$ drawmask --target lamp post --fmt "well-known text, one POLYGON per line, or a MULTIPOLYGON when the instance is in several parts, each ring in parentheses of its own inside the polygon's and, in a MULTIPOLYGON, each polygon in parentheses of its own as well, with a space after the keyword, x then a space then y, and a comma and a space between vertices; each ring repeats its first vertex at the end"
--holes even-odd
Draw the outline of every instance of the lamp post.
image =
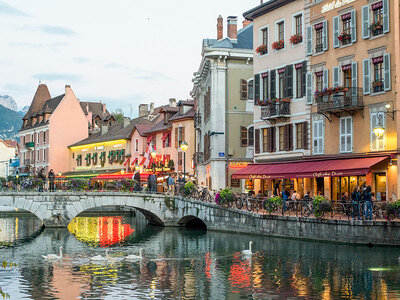
POLYGON ((184 167, 184 182, 186 182, 186 176, 185 178, 186 168, 186 154, 185 154, 188 149, 188 145, 184 140, 180 146, 181 150, 183 151, 184 159, 183 165, 184 167))
POLYGON ((156 151, 153 149, 151 152, 152 162, 153 172, 155 172, 155 163, 156 151))
POLYGON ((136 162, 135 166, 135 170, 138 171, 139 171, 140 168, 138 164, 136 162))

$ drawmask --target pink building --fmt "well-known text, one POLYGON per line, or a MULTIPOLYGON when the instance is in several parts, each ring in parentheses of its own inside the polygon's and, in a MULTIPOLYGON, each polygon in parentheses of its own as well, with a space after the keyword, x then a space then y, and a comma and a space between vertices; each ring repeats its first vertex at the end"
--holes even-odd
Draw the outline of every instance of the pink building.
POLYGON ((90 124, 83 110, 79 101, 69 85, 65 85, 65 93, 56 97, 51 98, 48 88, 45 84, 39 84, 29 109, 23 119, 23 124, 20 130, 21 156, 21 168, 23 172, 36 173, 43 167, 46 173, 52 168, 55 173, 68 171, 70 164, 70 158, 68 146, 88 137, 88 128, 90 124))

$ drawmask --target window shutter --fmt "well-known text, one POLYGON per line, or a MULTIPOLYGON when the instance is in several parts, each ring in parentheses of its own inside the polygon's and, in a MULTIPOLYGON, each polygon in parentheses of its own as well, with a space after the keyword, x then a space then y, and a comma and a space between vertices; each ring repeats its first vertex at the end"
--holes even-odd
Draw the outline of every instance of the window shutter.
POLYGON ((338 40, 339 32, 339 16, 335 16, 334 18, 333 16, 333 46, 334 48, 338 48, 339 46, 339 38, 338 40))
POLYGON ((255 151, 255 153, 258 154, 260 153, 260 129, 255 129, 255 137, 254 142, 255 140, 255 147, 254 145, 255 151))
POLYGON ((289 141, 289 151, 292 151, 293 149, 293 124, 288 124, 288 133, 289 139, 288 137, 289 141))
POLYGON ((270 98, 272 99, 276 98, 276 70, 271 70, 270 75, 271 79, 270 90, 270 98))
POLYGON ((240 130, 241 146, 244 147, 248 146, 247 145, 247 128, 242 126, 241 125, 240 130))
POLYGON ((277 127, 270 127, 270 134, 271 132, 270 136, 271 140, 270 147, 271 145, 271 151, 269 152, 275 152, 276 150, 276 133, 275 128, 277 127))
POLYGON ((185 127, 182 127, 182 142, 185 141, 185 127))
POLYGON ((312 89, 312 74, 311 72, 307 72, 306 77, 306 103, 311 105, 313 101, 312 96, 313 96, 312 89))
POLYGON ((324 20, 323 23, 323 49, 324 51, 328 50, 328 29, 327 20, 324 20))
POLYGON ((369 15, 370 9, 369 5, 366 5, 362 7, 362 12, 361 10, 362 16, 362 37, 363 39, 367 39, 370 38, 369 21, 369 15))
POLYGON ((303 122, 302 125, 303 141, 302 145, 303 143, 303 149, 308 149, 309 144, 308 141, 308 125, 307 127, 308 123, 307 122, 303 122))
POLYGON ((390 64, 390 54, 385 54, 384 57, 383 68, 384 66, 384 89, 385 91, 389 91, 391 89, 391 85, 390 64))
POLYGON ((389 31, 389 0, 383 0, 383 31, 384 33, 388 33, 389 31))
POLYGON ((302 71, 302 95, 304 96, 306 92, 306 82, 307 66, 307 62, 305 61, 303 62, 302 71))
POLYGON ((377 113, 371 113, 370 116, 370 129, 371 143, 370 148, 372 151, 376 150, 377 138, 374 132, 374 129, 377 124, 377 113))
MULTIPOLYGON (((285 151, 289 151, 290 147, 290 139, 289 128, 289 124, 286 124, 284 127, 284 149, 285 151)), ((279 142, 280 144, 280 141, 279 142)))
POLYGON ((337 66, 335 67, 333 67, 333 87, 338 87, 339 85, 339 67, 337 66))
POLYGON ((293 96, 293 65, 287 65, 285 68, 286 83, 285 92, 285 97, 290 98, 294 97, 293 96))
POLYGON ((176 126, 175 131, 175 148, 176 148, 180 147, 178 145, 178 137, 179 131, 178 133, 178 129, 176 126))
POLYGON ((363 62, 363 91, 364 95, 370 94, 370 87, 371 89, 370 82, 370 60, 368 59, 364 59, 363 62))
POLYGON ((271 131, 272 127, 268 127, 270 128, 267 128, 267 152, 272 152, 271 150, 272 146, 271 139, 272 135, 271 131))
POLYGON ((358 85, 357 76, 358 76, 357 63, 358 62, 353 62, 351 68, 351 74, 352 78, 351 79, 351 87, 352 85, 351 91, 352 101, 354 105, 357 105, 358 88, 357 90, 358 85))
POLYGON ((313 54, 312 43, 312 28, 311 26, 307 26, 306 29, 306 55, 311 55, 313 54))
POLYGON ((329 86, 329 71, 328 69, 324 69, 323 72, 323 88, 328 88, 329 86))
POLYGON ((353 9, 351 12, 351 40, 353 43, 356 42, 356 11, 353 9))
POLYGON ((241 100, 247 100, 248 96, 247 81, 243 79, 241 79, 240 88, 240 94, 241 100))
POLYGON ((254 96, 255 104, 257 104, 260 99, 260 74, 255 74, 254 77, 254 96))

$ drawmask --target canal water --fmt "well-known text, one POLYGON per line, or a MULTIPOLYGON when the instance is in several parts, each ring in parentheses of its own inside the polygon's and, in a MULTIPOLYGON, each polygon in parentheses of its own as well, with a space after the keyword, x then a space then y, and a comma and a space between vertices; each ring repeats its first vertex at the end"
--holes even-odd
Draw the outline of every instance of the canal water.
POLYGON ((110 215, 86 215, 75 218, 67 229, 41 229, 39 220, 31 215, 12 215, 0 217, 0 259, 15 266, 0 267, 0 288, 12 299, 219 299, 400 299, 400 248, 345 245, 216 232, 206 232, 173 228, 164 228, 149 226, 141 215, 110 215), (64 248, 63 260, 48 262, 40 256, 58 252, 60 245, 64 248), (144 248, 144 260, 134 262, 122 261, 118 259, 130 254, 138 254, 140 248, 144 248), (91 262, 89 258, 96 255, 104 255, 107 247, 114 260, 109 262, 91 262), (253 255, 248 258, 240 254, 243 249, 248 249, 249 241, 253 241, 253 255))

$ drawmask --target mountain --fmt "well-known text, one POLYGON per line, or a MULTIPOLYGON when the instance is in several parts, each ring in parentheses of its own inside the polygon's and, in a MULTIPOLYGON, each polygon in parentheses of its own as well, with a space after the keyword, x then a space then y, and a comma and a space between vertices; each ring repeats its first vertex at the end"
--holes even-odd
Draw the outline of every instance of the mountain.
POLYGON ((12 139, 16 140, 18 137, 18 132, 22 125, 22 118, 19 112, 17 112, 2 105, 0 105, 0 139, 12 139))
POLYGON ((28 105, 24 106, 21 110, 20 108, 19 112, 23 117, 29 109, 29 106, 28 105))
POLYGON ((5 107, 14 111, 17 111, 17 105, 15 101, 11 96, 5 95, 0 95, 0 105, 4 106, 5 107))

